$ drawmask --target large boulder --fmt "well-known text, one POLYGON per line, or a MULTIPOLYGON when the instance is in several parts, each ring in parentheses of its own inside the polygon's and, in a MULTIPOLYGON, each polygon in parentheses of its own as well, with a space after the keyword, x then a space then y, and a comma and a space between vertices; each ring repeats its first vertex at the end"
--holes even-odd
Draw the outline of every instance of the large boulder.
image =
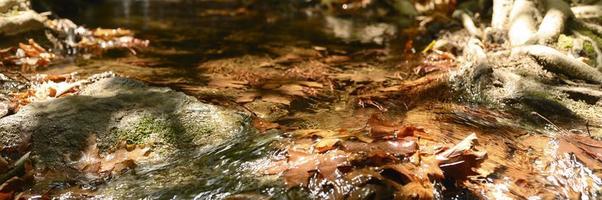
POLYGON ((120 143, 151 145, 158 155, 166 155, 178 149, 211 149, 240 136, 246 126, 247 118, 239 113, 215 106, 202 103, 194 98, 168 88, 151 87, 129 78, 106 78, 82 87, 80 94, 31 104, 21 109, 18 113, 0 119, 0 146, 5 147, 20 147, 30 145, 31 158, 36 168, 60 170, 74 167, 71 161, 82 155, 89 144, 88 138, 96 138, 95 143, 101 152, 106 152, 120 143))

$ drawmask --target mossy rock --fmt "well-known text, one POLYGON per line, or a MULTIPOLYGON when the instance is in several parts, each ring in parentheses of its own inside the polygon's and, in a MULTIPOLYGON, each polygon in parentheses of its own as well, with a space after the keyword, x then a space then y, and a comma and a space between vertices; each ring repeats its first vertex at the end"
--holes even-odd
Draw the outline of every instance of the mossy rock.
POLYGON ((162 156, 168 156, 172 152, 182 149, 212 149, 242 135, 248 123, 247 117, 242 114, 216 106, 202 103, 194 98, 168 88, 150 87, 140 82, 124 78, 107 78, 83 87, 80 95, 65 97, 43 102, 34 103, 25 107, 16 114, 0 119, 0 138, 2 147, 19 146, 31 142, 32 159, 36 168, 51 169, 60 169, 71 166, 70 160, 77 159, 88 144, 85 140, 94 134, 97 138, 96 142, 101 152, 106 152, 117 146, 117 144, 124 141, 131 144, 152 144, 154 150, 162 156))

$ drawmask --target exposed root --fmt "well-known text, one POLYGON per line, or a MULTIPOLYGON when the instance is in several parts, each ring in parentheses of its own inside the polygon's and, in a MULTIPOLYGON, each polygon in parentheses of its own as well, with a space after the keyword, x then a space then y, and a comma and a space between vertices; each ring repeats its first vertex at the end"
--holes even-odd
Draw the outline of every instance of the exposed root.
POLYGON ((537 32, 536 28, 537 24, 536 18, 534 17, 539 15, 538 11, 534 2, 530 0, 516 0, 513 5, 510 15, 510 24, 508 34, 509 39, 512 46, 518 46, 526 44, 532 44, 535 36, 537 32))
POLYGON ((564 31, 566 22, 572 15, 571 9, 567 3, 561 0, 545 0, 547 10, 545 15, 539 27, 537 34, 538 39, 540 44, 547 44, 552 42, 556 40, 560 34, 564 31))
POLYGON ((576 18, 581 19, 587 19, 598 18, 602 17, 602 4, 597 4, 599 5, 595 5, 579 6, 570 8, 574 14, 576 18))
POLYGON ((598 89, 586 87, 572 86, 560 86, 555 88, 563 92, 578 93, 584 95, 600 98, 602 98, 602 91, 601 91, 598 89))
POLYGON ((493 12, 492 16, 491 25, 494 29, 502 30, 505 29, 509 19, 509 15, 511 11, 514 0, 493 0, 493 12))
POLYGON ((602 73, 594 68, 580 61, 570 57, 564 54, 553 48, 541 45, 531 45, 527 46, 517 47, 512 49, 512 56, 523 55, 528 55, 532 57, 538 61, 541 65, 548 69, 559 73, 564 74, 570 77, 580 79, 597 83, 602 83, 602 73))
POLYGON ((482 31, 477 27, 476 26, 473 20, 466 12, 461 10, 458 10, 454 12, 453 16, 460 19, 464 27, 471 35, 471 36, 478 37, 482 37, 482 31))
POLYGON ((578 25, 584 28, 593 32, 594 33, 602 36, 602 26, 594 23, 580 22, 579 21, 578 25))

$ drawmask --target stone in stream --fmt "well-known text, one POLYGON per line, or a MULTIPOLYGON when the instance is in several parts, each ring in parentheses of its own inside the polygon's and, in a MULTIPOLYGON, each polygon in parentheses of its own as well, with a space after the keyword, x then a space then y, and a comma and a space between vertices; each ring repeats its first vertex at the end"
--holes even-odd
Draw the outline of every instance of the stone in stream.
POLYGON ((0 0, 0 36, 5 35, 14 35, 27 32, 28 31, 40 29, 44 28, 44 22, 47 18, 43 15, 31 10, 29 0, 0 0))
POLYGON ((31 104, 21 109, 18 113, 0 119, 0 144, 2 148, 25 146, 30 142, 31 157, 35 168, 62 171, 76 168, 72 161, 79 159, 88 145, 87 139, 93 135, 97 136, 96 143, 101 153, 113 148, 121 141, 126 141, 130 144, 151 144, 154 152, 161 156, 166 156, 178 149, 192 149, 209 150, 236 138, 242 135, 247 123, 247 116, 216 106, 202 103, 194 98, 168 88, 152 87, 131 79, 115 77, 117 78, 106 78, 82 87, 80 94, 31 104))

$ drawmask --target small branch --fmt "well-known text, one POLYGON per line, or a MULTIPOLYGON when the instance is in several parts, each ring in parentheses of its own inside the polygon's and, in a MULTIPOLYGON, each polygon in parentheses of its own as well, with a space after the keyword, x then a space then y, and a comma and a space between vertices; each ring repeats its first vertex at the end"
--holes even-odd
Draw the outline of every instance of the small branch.
POLYGON ((512 49, 512 56, 523 55, 528 55, 532 57, 536 60, 543 66, 548 69, 559 73, 564 74, 570 77, 580 79, 597 83, 602 83, 602 73, 594 68, 576 59, 570 57, 564 54, 553 48, 541 45, 530 45, 526 46, 516 47, 512 49))

